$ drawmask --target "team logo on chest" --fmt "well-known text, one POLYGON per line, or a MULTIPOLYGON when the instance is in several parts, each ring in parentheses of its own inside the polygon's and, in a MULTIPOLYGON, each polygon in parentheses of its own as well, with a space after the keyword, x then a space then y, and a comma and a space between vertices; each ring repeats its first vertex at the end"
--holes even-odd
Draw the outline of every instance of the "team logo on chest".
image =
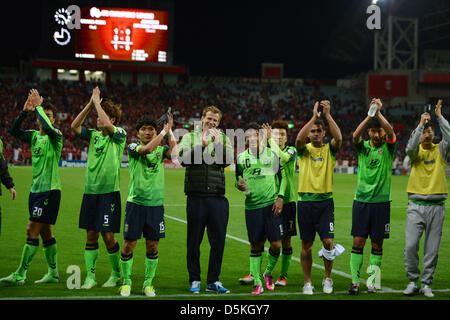
POLYGON ((419 160, 423 161, 425 165, 434 164, 436 162, 435 159, 427 160, 423 157, 419 160))
POLYGON ((42 148, 40 147, 34 147, 33 150, 33 154, 36 155, 36 156, 41 154, 42 148))
POLYGON ((103 153, 105 147, 103 146, 95 148, 96 153, 99 154, 103 153))
POLYGON ((310 157, 312 161, 317 162, 318 161, 323 162, 324 160, 324 158, 319 156, 318 158, 315 158, 311 155, 310 157))

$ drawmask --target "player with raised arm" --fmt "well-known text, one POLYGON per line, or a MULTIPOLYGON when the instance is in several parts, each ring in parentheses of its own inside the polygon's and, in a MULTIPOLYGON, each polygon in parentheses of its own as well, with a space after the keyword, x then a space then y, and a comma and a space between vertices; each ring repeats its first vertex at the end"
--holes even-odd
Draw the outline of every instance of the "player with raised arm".
MULTIPOLYGON (((296 224, 296 206, 297 194, 295 188, 295 172, 297 160, 297 152, 295 147, 287 146, 288 136, 288 125, 286 121, 282 120, 274 120, 271 125, 263 124, 262 128, 267 131, 267 136, 270 147, 280 158, 284 169, 286 181, 286 188, 284 195, 282 215, 283 223, 284 236, 282 240, 281 265, 281 273, 274 285, 281 286, 286 286, 289 267, 292 259, 292 250, 291 237, 297 235, 296 224)), ((246 277, 238 279, 243 284, 254 284, 254 277, 249 273, 246 277)), ((272 275, 267 269, 265 273, 270 279, 272 275)))
POLYGON ((380 99, 373 98, 370 105, 377 104, 377 111, 372 117, 370 111, 366 118, 362 121, 353 133, 353 141, 358 157, 358 166, 357 183, 352 212, 352 228, 353 244, 350 261, 352 283, 348 293, 355 295, 359 294, 360 286, 360 271, 363 261, 363 250, 368 236, 370 236, 372 247, 370 258, 370 275, 367 287, 368 293, 376 293, 376 280, 380 271, 383 249, 383 240, 389 238, 390 223, 391 182, 392 166, 396 149, 396 136, 393 129, 381 112, 382 103, 380 99), (367 130, 370 139, 365 141, 360 137, 367 130))
POLYGON ((87 230, 87 238, 84 257, 87 271, 87 275, 82 289, 90 289, 97 284, 95 275, 96 263, 99 252, 98 240, 100 233, 106 246, 112 270, 110 277, 103 285, 103 287, 112 287, 117 285, 120 280, 120 247, 113 233, 120 233, 121 213, 120 186, 120 171, 122 158, 126 142, 126 134, 125 130, 117 126, 122 114, 121 107, 110 100, 104 101, 100 98, 100 91, 97 86, 93 91, 90 102, 78 115, 71 124, 71 128, 79 138, 89 142, 88 158, 87 163, 85 186, 79 221, 79 228, 87 230), (97 121, 98 130, 86 128, 82 126, 91 109, 96 110, 98 116, 97 121))
POLYGON ((56 117, 56 108, 49 102, 43 103, 43 99, 36 90, 32 88, 23 109, 13 123, 11 130, 12 135, 31 146, 32 162, 32 181, 28 204, 30 217, 26 229, 27 241, 23 248, 22 255, 19 267, 14 273, 0 281, 23 285, 26 280, 26 274, 39 247, 39 235, 42 239, 44 248, 44 254, 48 267, 48 271, 43 278, 34 283, 54 283, 59 282, 57 259, 57 246, 53 231, 53 226, 56 222, 60 205, 61 193, 60 179, 58 167, 63 144, 63 137, 61 132, 53 127, 56 117), (22 130, 21 125, 29 113, 34 113, 38 119, 39 130, 22 130))
POLYGON ((283 222, 281 215, 283 208, 283 201, 286 181, 280 159, 270 148, 266 147, 267 141, 263 133, 261 137, 259 131, 261 127, 255 123, 250 123, 247 131, 248 137, 248 149, 238 155, 236 163, 236 188, 246 193, 245 206, 245 217, 250 247, 250 273, 254 278, 254 285, 253 295, 259 295, 264 291, 260 277, 263 250, 266 239, 271 243, 268 254, 268 264, 264 276, 267 289, 271 291, 275 290, 271 275, 280 254, 281 242, 284 235, 283 222))
POLYGON ((344 250, 342 246, 334 243, 334 216, 333 185, 334 169, 336 162, 336 155, 342 144, 342 135, 330 112, 331 106, 329 100, 324 100, 319 103, 323 108, 323 115, 318 111, 319 102, 315 102, 312 119, 297 134, 296 145, 299 156, 299 173, 298 192, 299 196, 298 207, 298 223, 302 242, 301 261, 304 277, 303 294, 312 295, 314 288, 311 282, 312 256, 312 248, 316 232, 318 233, 322 242, 322 248, 319 252, 319 256, 323 257, 325 270, 322 284, 324 293, 329 294, 333 292, 333 282, 331 276, 332 267, 335 257, 341 254, 344 250), (324 143, 325 132, 325 126, 322 117, 328 122, 332 138, 329 143, 324 143), (310 142, 306 143, 308 138, 310 142))
POLYGON ((445 202, 448 196, 448 189, 446 179, 446 172, 447 159, 450 148, 450 127, 448 122, 442 115, 442 100, 438 100, 435 111, 437 121, 442 133, 442 139, 439 144, 433 144, 434 130, 430 114, 426 112, 422 114, 419 125, 412 133, 406 148, 406 152, 411 161, 411 171, 407 187, 408 201, 405 235, 406 239, 405 256, 405 264, 406 274, 410 282, 403 293, 407 295, 413 295, 421 292, 427 297, 434 297, 431 287, 434 277, 434 272, 437 265, 439 251, 445 214, 445 202), (423 255, 423 274, 420 282, 419 258, 418 254, 421 236, 425 230, 425 235, 423 255))
POLYGON ((164 159, 171 159, 172 155, 176 156, 176 140, 172 132, 173 118, 169 112, 167 122, 160 134, 156 133, 157 123, 152 117, 145 117, 139 121, 136 127, 139 142, 130 144, 128 148, 130 179, 124 225, 124 241, 121 256, 120 267, 123 280, 123 284, 120 289, 120 294, 125 297, 130 295, 132 282, 131 277, 133 261, 133 252, 138 239, 143 235, 146 241, 145 278, 143 289, 145 295, 151 297, 157 295, 152 284, 158 262, 158 249, 159 239, 165 237, 164 213, 164 194, 165 190, 164 175, 164 159), (169 134, 169 146, 160 146, 165 134, 169 134))

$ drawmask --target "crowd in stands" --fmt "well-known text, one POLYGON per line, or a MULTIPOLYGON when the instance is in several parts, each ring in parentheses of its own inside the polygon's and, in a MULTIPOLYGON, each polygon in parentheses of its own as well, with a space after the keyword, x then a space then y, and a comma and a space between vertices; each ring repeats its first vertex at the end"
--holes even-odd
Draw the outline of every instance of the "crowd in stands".
MULTIPOLYGON (((122 121, 118 124, 127 131, 128 143, 137 140, 135 126, 136 122, 145 114, 151 114, 156 120, 171 106, 177 128, 191 124, 190 130, 194 119, 200 119, 203 108, 209 105, 215 105, 221 109, 223 113, 221 128, 244 128, 250 122, 268 123, 276 119, 284 119, 294 126, 289 133, 289 144, 294 145, 296 136, 303 125, 311 118, 314 102, 318 99, 329 99, 331 103, 331 114, 341 129, 343 137, 343 145, 337 156, 338 165, 347 164, 351 166, 357 165, 357 157, 352 144, 352 132, 367 113, 367 103, 357 98, 346 89, 334 86, 310 86, 290 84, 258 84, 241 81, 212 81, 207 79, 201 80, 182 80, 173 86, 157 86, 144 84, 139 86, 114 83, 107 87, 100 84, 101 96, 121 104, 123 112, 122 121)), ((0 135, 5 146, 4 154, 13 164, 28 164, 31 160, 30 146, 12 137, 9 133, 12 123, 21 110, 31 88, 36 88, 46 101, 49 101, 58 108, 58 116, 54 126, 62 131, 64 138, 64 146, 62 152, 62 160, 86 160, 88 143, 77 139, 70 128, 71 121, 89 101, 93 89, 97 84, 92 82, 50 81, 27 82, 22 80, 0 78, 0 135)), ((386 118, 393 123, 398 140, 397 159, 400 166, 405 154, 405 148, 411 131, 417 125, 420 112, 404 106, 386 106, 382 107, 386 118)), ((36 118, 29 115, 24 124, 24 129, 37 129, 36 118)), ((88 128, 96 128, 96 114, 93 110, 84 125, 88 128)))

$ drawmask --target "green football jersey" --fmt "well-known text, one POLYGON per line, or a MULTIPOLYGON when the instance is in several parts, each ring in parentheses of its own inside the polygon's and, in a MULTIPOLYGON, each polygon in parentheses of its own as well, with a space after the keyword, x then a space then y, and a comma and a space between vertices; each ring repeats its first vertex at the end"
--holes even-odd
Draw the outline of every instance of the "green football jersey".
POLYGON ((1 139, 0 140, 0 159, 3 159, 3 143, 1 139))
POLYGON ((127 147, 130 178, 127 201, 140 205, 147 206, 160 206, 164 205, 165 180, 164 177, 164 159, 169 159, 168 154, 169 146, 159 146, 149 154, 139 154, 140 143, 132 143, 127 147))
POLYGON ((104 136, 101 131, 90 129, 83 128, 79 137, 89 142, 88 158, 87 163, 86 177, 84 194, 103 194, 120 191, 120 172, 121 164, 126 142, 126 133, 123 128, 114 127, 114 134, 104 136))
POLYGON ((265 148, 262 153, 258 155, 254 155, 249 152, 249 149, 238 155, 236 165, 236 186, 241 178, 245 179, 249 192, 246 196, 245 205, 245 209, 252 210, 268 206, 273 204, 279 196, 284 197, 286 179, 284 179, 284 171, 279 158, 270 148, 265 148))
POLYGON ((357 186, 354 199, 360 202, 371 203, 378 203, 391 201, 391 184, 392 166, 395 154, 397 143, 390 144, 385 142, 378 148, 370 145, 370 141, 362 141, 355 146, 358 156, 358 163, 357 186))
POLYGON ((288 162, 282 161, 283 168, 286 181, 286 188, 284 192, 284 204, 291 202, 297 202, 297 194, 295 184, 295 173, 297 161, 297 152, 295 147, 290 146, 286 146, 282 151, 290 155, 288 162))
POLYGON ((21 124, 28 114, 22 110, 14 122, 11 132, 17 138, 25 142, 30 144, 32 160, 32 178, 31 193, 39 193, 54 190, 61 190, 60 177, 58 168, 63 144, 63 137, 61 131, 53 127, 46 114, 41 106, 37 106, 34 112, 44 131, 45 135, 36 130, 21 130, 21 124))
POLYGON ((297 202, 297 194, 295 184, 295 173, 297 162, 297 158, 298 154, 296 148, 291 146, 285 146, 283 150, 279 149, 278 144, 272 139, 268 139, 270 147, 275 154, 280 158, 283 168, 286 181, 286 188, 284 191, 284 199, 283 203, 286 204, 290 202, 297 202))

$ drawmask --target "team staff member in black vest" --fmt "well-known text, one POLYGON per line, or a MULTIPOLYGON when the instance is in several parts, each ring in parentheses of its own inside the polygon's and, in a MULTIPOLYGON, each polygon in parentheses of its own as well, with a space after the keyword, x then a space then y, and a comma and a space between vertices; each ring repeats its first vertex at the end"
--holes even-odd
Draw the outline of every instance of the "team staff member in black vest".
POLYGON ((225 134, 217 128, 223 115, 216 106, 208 106, 202 112, 201 125, 196 126, 193 131, 183 136, 179 146, 179 161, 186 169, 184 190, 187 197, 187 266, 189 274, 190 293, 200 293, 200 247, 206 226, 209 243, 211 244, 206 291, 213 291, 219 293, 229 293, 228 289, 224 288, 219 280, 225 243, 226 233, 229 215, 229 204, 225 194, 225 179, 224 170, 233 160, 233 151, 230 141, 225 134))

